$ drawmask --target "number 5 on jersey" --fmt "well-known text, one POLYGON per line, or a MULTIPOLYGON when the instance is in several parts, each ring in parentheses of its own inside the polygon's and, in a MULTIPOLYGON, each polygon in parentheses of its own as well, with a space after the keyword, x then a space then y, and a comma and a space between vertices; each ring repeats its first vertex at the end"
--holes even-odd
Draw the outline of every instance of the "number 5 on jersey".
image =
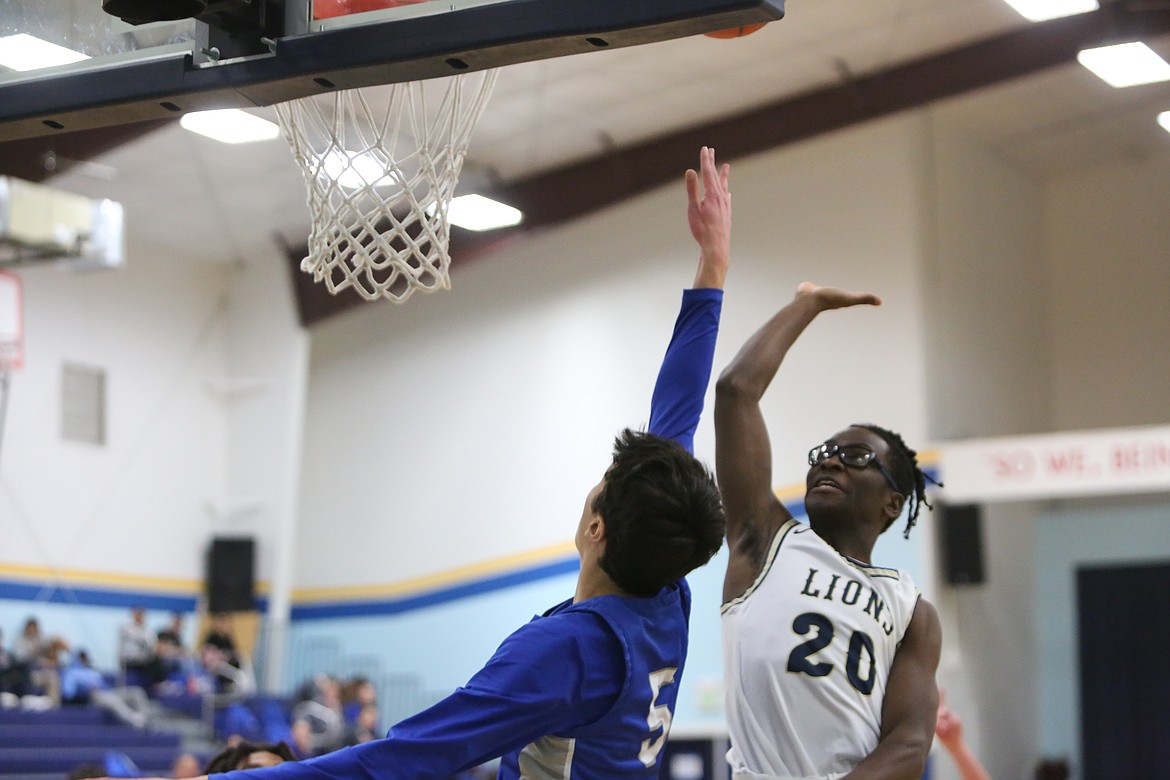
POLYGON ((661 728, 663 733, 655 739, 648 738, 642 742, 639 758, 646 767, 652 767, 656 762, 658 757, 666 742, 672 720, 672 712, 666 704, 657 704, 658 695, 662 687, 674 683, 676 668, 667 667, 653 672, 649 676, 649 682, 652 694, 649 712, 647 718, 647 724, 651 734, 661 728))

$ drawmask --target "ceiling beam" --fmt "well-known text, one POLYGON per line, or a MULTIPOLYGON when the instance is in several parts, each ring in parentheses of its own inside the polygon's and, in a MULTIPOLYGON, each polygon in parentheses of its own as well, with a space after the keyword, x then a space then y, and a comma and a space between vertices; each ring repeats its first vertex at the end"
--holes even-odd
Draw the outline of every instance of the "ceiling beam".
MULTIPOLYGON (((525 222, 519 227, 481 235, 454 228, 451 243, 452 271, 482 255, 531 236, 538 231, 572 220, 675 180, 683 160, 692 160, 699 146, 716 147, 721 159, 728 160, 783 146, 891 114, 1072 63, 1081 49, 1123 38, 1131 40, 1170 33, 1170 8, 1112 3, 1095 12, 1030 25, 868 75, 860 76, 725 118, 610 151, 577 163, 491 187, 489 194, 524 211, 525 222)), ((308 325, 363 302, 356 294, 332 296, 297 270, 296 288, 303 324, 308 325)), ((290 263, 298 269, 304 246, 289 253, 290 263)))
POLYGON ((825 133, 1074 62, 1079 50, 1122 37, 1132 39, 1170 33, 1170 10, 1132 11, 1112 4, 1096 12, 1036 24, 875 73, 773 103, 729 117, 615 150, 577 163, 504 184, 495 190, 501 199, 524 211, 526 228, 541 227, 570 220, 674 180, 679 174, 680 161, 692 159, 700 145, 714 146, 724 161, 818 136, 825 133))
POLYGON ((34 182, 42 182, 96 156, 142 137, 164 126, 172 124, 174 119, 142 122, 67 133, 59 135, 34 137, 0 143, 0 175, 6 175, 34 182))

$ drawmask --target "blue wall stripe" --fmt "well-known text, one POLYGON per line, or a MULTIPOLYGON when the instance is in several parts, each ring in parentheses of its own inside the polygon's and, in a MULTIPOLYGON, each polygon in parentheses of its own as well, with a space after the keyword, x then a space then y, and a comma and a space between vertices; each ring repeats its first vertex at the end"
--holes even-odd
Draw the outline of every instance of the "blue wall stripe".
MULTIPOLYGON (((349 617, 400 614, 578 571, 579 563, 577 556, 568 556, 551 562, 406 596, 331 601, 291 605, 291 620, 313 620, 349 617)), ((197 597, 138 591, 55 585, 50 586, 24 581, 0 580, 0 599, 123 608, 139 606, 149 609, 188 612, 196 611, 197 597)), ((806 517, 802 498, 785 503, 786 508, 793 517, 802 520, 806 517)), ((259 597, 256 601, 257 611, 267 611, 267 598, 259 597)), ((938 478, 938 468, 928 467, 922 470, 933 479, 938 478)))
MULTIPOLYGON (((198 600, 196 596, 171 595, 167 593, 92 588, 88 587, 73 587, 66 585, 48 585, 23 581, 0 581, 0 599, 39 603, 50 603, 130 609, 138 606, 152 610, 191 613, 196 611, 198 600)), ((267 597, 257 597, 255 601, 256 612, 267 612, 267 597)))
POLYGON ((579 561, 576 556, 571 556, 550 563, 510 572, 414 595, 395 598, 357 601, 342 601, 314 604, 293 605, 290 618, 295 621, 347 617, 397 614, 433 606, 461 599, 578 571, 579 561))
POLYGON ((198 600, 193 596, 182 596, 134 591, 126 591, 11 581, 0 581, 0 599, 107 607, 116 607, 128 609, 139 606, 149 609, 186 612, 194 612, 198 600))

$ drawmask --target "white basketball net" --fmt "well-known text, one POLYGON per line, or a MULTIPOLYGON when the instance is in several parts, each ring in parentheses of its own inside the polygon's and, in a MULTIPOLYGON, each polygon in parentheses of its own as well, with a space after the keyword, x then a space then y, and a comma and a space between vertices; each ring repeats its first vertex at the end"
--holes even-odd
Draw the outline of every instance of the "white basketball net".
POLYGON ((312 227, 302 268, 334 294, 350 286, 367 300, 386 298, 401 303, 417 290, 449 289, 448 211, 472 131, 484 109, 496 80, 496 69, 445 78, 342 91, 278 104, 276 108, 281 128, 306 179, 312 227))

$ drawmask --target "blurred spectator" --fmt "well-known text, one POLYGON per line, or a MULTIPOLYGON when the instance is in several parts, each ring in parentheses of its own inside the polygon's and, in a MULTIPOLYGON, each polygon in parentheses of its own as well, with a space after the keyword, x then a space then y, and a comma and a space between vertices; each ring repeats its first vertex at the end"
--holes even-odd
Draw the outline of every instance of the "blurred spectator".
POLYGON ((250 695, 255 692, 255 682, 251 675, 229 662, 225 653, 214 645, 206 643, 201 650, 198 663, 193 670, 194 676, 189 686, 189 692, 203 694, 214 694, 232 698, 237 698, 250 695))
POLYGON ((341 694, 341 684, 337 679, 329 675, 320 675, 316 678, 318 694, 313 698, 334 713, 339 719, 343 719, 343 712, 341 694))
POLYGON ((225 748, 208 762, 204 769, 203 773, 208 775, 236 770, 263 768, 298 760, 286 742, 268 743, 255 743, 241 741, 225 748))
POLYGON ((40 658, 46 649, 45 641, 42 637, 38 620, 34 617, 28 617, 25 622, 22 632, 13 643, 13 654, 17 663, 24 663, 29 664, 40 658))
POLYGON ((236 667, 240 665, 238 652, 233 633, 230 616, 226 613, 213 613, 210 617, 210 627, 201 644, 205 647, 209 645, 221 651, 226 662, 236 667))
POLYGON ((307 719, 298 718, 293 721, 291 726, 292 752, 298 761, 318 755, 312 728, 307 719))
POLYGON ((341 685, 337 679, 327 674, 317 674, 310 682, 301 688, 299 695, 301 700, 294 705, 292 715, 294 721, 306 721, 312 736, 312 748, 314 755, 330 752, 343 746, 346 735, 346 725, 341 700, 341 685))
POLYGON ((203 669, 215 675, 214 692, 227 697, 237 697, 250 695, 255 692, 255 683, 248 660, 240 651, 235 640, 230 615, 226 613, 213 613, 210 617, 210 626, 200 645, 199 654, 203 669))
POLYGON ((183 638, 184 614, 177 611, 171 613, 171 620, 169 624, 157 632, 156 638, 159 643, 166 643, 179 649, 183 648, 183 638))
POLYGON ((171 776, 177 779, 198 777, 202 774, 197 757, 190 753, 182 753, 176 759, 172 767, 171 776))
MULTIPOLYGON (((54 706, 60 702, 60 687, 55 658, 61 647, 65 646, 63 640, 56 639, 51 642, 42 636, 37 618, 29 616, 26 620, 22 633, 14 642, 12 653, 18 678, 18 686, 24 692, 17 692, 17 696, 25 697, 42 694, 47 697, 44 703, 48 706, 54 706)), ((24 705, 29 706, 33 703, 25 698, 24 705)))
POLYGON ((91 702, 93 692, 107 687, 106 681, 101 673, 92 667, 87 651, 83 649, 79 649, 70 661, 61 661, 59 669, 61 684, 61 692, 62 702, 68 704, 87 704, 91 702))
POLYGON ((341 698, 344 717, 346 723, 352 726, 357 722, 360 713, 366 705, 376 705, 376 690, 372 683, 367 678, 360 676, 354 676, 341 688, 341 698))
POLYGON ((61 706, 61 692, 60 671, 63 664, 69 662, 69 647, 65 640, 59 637, 53 637, 47 643, 38 668, 33 672, 33 679, 34 685, 38 686, 54 707, 61 706))
POLYGON ((156 639, 153 632, 145 626, 145 610, 141 607, 134 607, 131 612, 131 619, 120 627, 118 638, 118 662, 124 674, 126 686, 136 686, 151 691, 155 684, 161 680, 155 652, 156 639))
MULTIPOLYGON (((157 682, 165 692, 176 687, 175 683, 185 682, 185 674, 188 670, 188 654, 183 643, 183 627, 184 617, 182 612, 173 612, 171 618, 171 622, 165 627, 159 630, 156 636, 157 682)), ((184 691, 186 686, 182 685, 179 689, 184 691)))
POLYGON ((72 659, 67 658, 68 652, 62 652, 60 670, 62 702, 68 704, 93 704, 111 713, 121 721, 143 729, 147 724, 149 704, 145 691, 137 687, 128 687, 112 690, 104 675, 92 667, 86 649, 79 649, 72 659))
POLYGON ((19 695, 15 690, 24 684, 24 674, 18 666, 14 656, 4 645, 2 629, 0 631, 0 697, 4 697, 3 706, 7 707, 16 706, 14 701, 19 695))
POLYGON ((355 722, 348 728, 344 744, 348 746, 371 741, 381 738, 379 727, 379 714, 376 704, 366 704, 361 709, 355 722))

